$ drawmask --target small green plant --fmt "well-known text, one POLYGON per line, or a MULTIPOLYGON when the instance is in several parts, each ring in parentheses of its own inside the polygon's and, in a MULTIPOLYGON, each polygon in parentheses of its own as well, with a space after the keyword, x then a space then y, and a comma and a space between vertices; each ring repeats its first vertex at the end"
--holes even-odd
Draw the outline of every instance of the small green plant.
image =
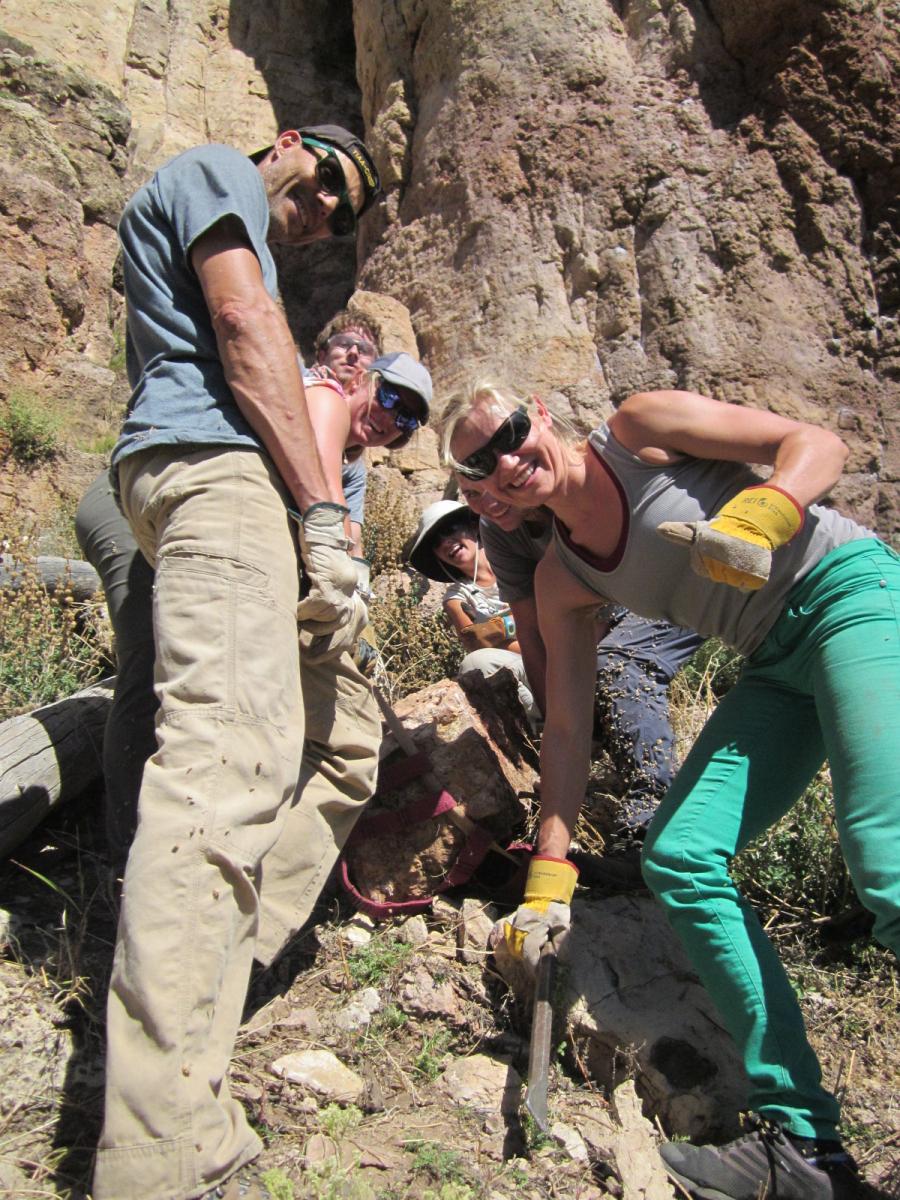
POLYGON ((424 1174, 434 1182, 440 1184, 451 1183, 468 1184, 466 1167, 461 1157, 457 1152, 427 1141, 419 1142, 412 1141, 405 1143, 405 1148, 413 1153, 412 1170, 418 1174, 424 1174))
POLYGON ((12 388, 0 414, 0 433, 5 435, 9 443, 9 451, 13 459, 22 466, 29 467, 54 459, 61 449, 62 423, 55 405, 47 399, 24 388, 12 388))
POLYGON ((108 364, 110 370, 119 375, 124 375, 126 371, 126 343, 124 327, 120 326, 115 329, 113 334, 114 340, 114 349, 108 364))
POLYGON ((309 1165, 304 1172, 304 1198, 311 1200, 374 1200, 374 1192, 365 1180, 355 1175, 359 1165, 358 1161, 345 1167, 337 1158, 330 1158, 322 1162, 309 1165))
POLYGON ((376 1013, 370 1026, 370 1030, 374 1033, 385 1031, 394 1031, 401 1028, 409 1023, 409 1016, 396 1004, 390 1004, 380 1012, 376 1013))
POLYGON ((95 437, 84 444, 82 448, 86 453, 108 457, 118 441, 118 433, 110 430, 99 434, 95 437))
POLYGON ((335 1103, 329 1103, 319 1114, 319 1123, 324 1133, 336 1140, 342 1137, 349 1131, 358 1127, 363 1119, 363 1114, 357 1106, 350 1104, 345 1107, 335 1103))
POLYGON ((418 588, 404 575, 390 579, 384 590, 375 596, 369 610, 376 641, 387 674, 392 696, 401 697, 442 679, 453 678, 457 673, 463 657, 462 644, 449 627, 442 614, 423 608, 418 588))
POLYGON ((425 1189, 422 1194, 422 1200, 475 1200, 478 1194, 469 1184, 456 1181, 443 1182, 437 1192, 433 1189, 425 1189))
POLYGON ((523 1110, 521 1121, 526 1145, 530 1153, 537 1153, 551 1144, 551 1139, 541 1131, 537 1123, 527 1110, 523 1110))
POLYGON ((413 950, 412 946, 393 938, 378 938, 365 945, 358 948, 349 956, 348 963, 351 980, 357 986, 374 986, 391 976, 406 962, 413 950))
POLYGON ((452 1041, 452 1036, 447 1030, 439 1029, 434 1033, 424 1035, 422 1048, 414 1061, 415 1069, 430 1082, 437 1078, 441 1071, 444 1057, 449 1046, 452 1041))
POLYGON ((295 1195, 293 1184, 281 1169, 273 1168, 261 1174, 260 1179, 266 1189, 273 1200, 294 1200, 295 1195))

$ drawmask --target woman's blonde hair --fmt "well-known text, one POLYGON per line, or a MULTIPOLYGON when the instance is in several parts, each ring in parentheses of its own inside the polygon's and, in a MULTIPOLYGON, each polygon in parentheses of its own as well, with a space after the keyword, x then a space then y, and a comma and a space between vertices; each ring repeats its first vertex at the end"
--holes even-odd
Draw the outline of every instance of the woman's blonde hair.
MULTIPOLYGON (((520 397, 510 390, 504 390, 488 380, 479 380, 451 396, 445 404, 437 424, 443 465, 451 470, 461 470, 461 465, 452 454, 450 448, 456 428, 469 414, 474 407, 484 404, 497 415, 504 419, 521 406, 531 411, 534 407, 531 401, 520 397)), ((543 401, 552 418, 554 434, 563 445, 573 447, 584 440, 585 436, 568 418, 543 401)))

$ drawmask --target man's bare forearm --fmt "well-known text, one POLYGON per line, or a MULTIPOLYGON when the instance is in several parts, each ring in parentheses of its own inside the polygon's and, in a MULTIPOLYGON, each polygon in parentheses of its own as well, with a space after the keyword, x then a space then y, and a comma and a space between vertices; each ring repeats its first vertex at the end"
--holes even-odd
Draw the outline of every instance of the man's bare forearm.
POLYGON ((297 364, 295 347, 284 317, 277 304, 267 296, 248 304, 242 300, 230 301, 212 315, 227 382, 242 413, 267 450, 301 511, 313 503, 328 499, 329 492, 310 421, 303 384, 297 364))

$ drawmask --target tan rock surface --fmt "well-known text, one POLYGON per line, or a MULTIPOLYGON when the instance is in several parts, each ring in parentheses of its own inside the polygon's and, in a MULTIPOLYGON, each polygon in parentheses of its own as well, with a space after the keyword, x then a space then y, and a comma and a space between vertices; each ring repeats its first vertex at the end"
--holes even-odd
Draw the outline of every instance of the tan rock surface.
MULTIPOLYGON (((750 10, 733 0, 711 0, 710 5, 566 0, 552 10, 481 0, 369 0, 351 4, 132 0, 7 0, 1 17, 8 34, 34 47, 61 81, 81 71, 83 94, 62 83, 37 102, 35 85, 8 80, 6 161, 29 166, 3 182, 4 250, 0 266, 5 326, 0 329, 0 386, 15 372, 33 372, 64 345, 100 364, 108 363, 120 303, 110 289, 115 251, 111 228, 123 194, 122 102, 132 122, 126 191, 169 154, 204 139, 227 140, 249 150, 264 144, 279 126, 338 117, 357 129, 367 126, 388 190, 385 206, 363 220, 357 286, 406 304, 420 351, 435 374, 439 401, 464 380, 485 372, 524 390, 554 392, 587 422, 632 390, 654 386, 691 387, 743 403, 814 413, 848 439, 852 459, 835 498, 888 536, 898 527, 898 333, 898 16, 893 5, 764 1, 750 10), (93 99, 106 87, 106 130, 93 99)), ((280 253, 285 303, 302 345, 350 295, 357 254, 349 245, 280 253)), ((438 474, 428 454, 403 472, 438 474)), ((405 346, 411 330, 390 329, 405 346)))

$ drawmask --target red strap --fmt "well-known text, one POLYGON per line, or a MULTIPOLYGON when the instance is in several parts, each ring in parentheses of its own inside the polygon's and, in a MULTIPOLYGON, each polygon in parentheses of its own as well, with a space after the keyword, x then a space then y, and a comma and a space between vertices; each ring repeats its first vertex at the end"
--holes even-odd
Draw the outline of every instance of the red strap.
POLYGON ((380 764, 378 776, 378 791, 385 791, 398 789, 415 779, 423 775, 430 767, 428 757, 422 750, 404 758, 380 764))
POLYGON ((419 824, 439 816, 450 809, 456 807, 456 801, 452 795, 442 790, 437 797, 425 796, 400 810, 383 810, 368 816, 364 814, 358 820, 347 843, 364 838, 386 836, 404 831, 411 825, 419 824))

